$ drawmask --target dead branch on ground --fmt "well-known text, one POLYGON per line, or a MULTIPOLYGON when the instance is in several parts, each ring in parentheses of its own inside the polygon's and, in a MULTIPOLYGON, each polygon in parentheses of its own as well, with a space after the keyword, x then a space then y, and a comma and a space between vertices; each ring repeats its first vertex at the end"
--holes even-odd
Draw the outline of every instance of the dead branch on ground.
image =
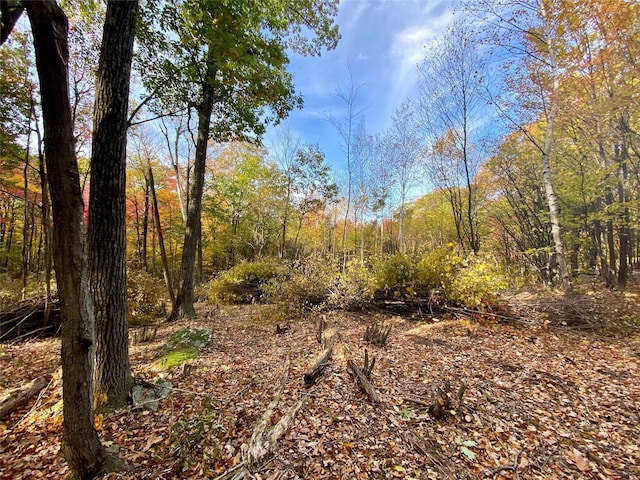
MULTIPOLYGON (((376 361, 375 356, 369 365, 368 352, 365 348, 365 354, 364 365, 362 369, 358 367, 352 358, 347 358, 347 367, 349 371, 355 378, 360 388, 369 398, 374 403, 380 403, 380 398, 370 382, 370 376, 376 361)), ((348 354, 346 348, 344 354, 348 354)))
POLYGON ((366 327, 366 331, 364 337, 364 341, 372 344, 378 346, 385 346, 391 330, 392 326, 390 325, 385 325, 384 322, 380 323, 376 321, 372 324, 366 327))
POLYGON ((268 453, 272 451, 278 441, 287 430, 293 421, 296 414, 306 403, 308 396, 305 395, 294 404, 287 411, 274 426, 270 428, 271 420, 283 394, 287 381, 290 365, 290 358, 286 358, 283 375, 278 391, 254 428, 247 450, 243 454, 243 461, 215 479, 217 480, 239 480, 251 476, 251 467, 260 463, 268 453))
POLYGON ((317 378, 321 375, 325 368, 328 364, 330 360, 333 348, 333 343, 329 343, 329 344, 320 355, 317 359, 314 365, 310 371, 304 375, 304 383, 307 388, 312 386, 315 382, 317 378))
POLYGON ((0 419, 9 414, 25 403, 31 398, 35 396, 50 383, 51 377, 49 376, 41 376, 18 388, 11 390, 1 397, 0 398, 0 419))

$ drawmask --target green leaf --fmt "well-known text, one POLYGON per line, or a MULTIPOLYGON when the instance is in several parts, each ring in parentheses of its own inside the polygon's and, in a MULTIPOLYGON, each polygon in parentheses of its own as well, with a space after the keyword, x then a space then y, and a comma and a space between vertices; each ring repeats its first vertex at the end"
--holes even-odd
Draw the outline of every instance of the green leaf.
POLYGON ((478 445, 477 442, 476 442, 472 440, 465 440, 465 441, 461 443, 466 447, 475 447, 478 445))
POLYGON ((475 461, 476 458, 476 454, 468 448, 465 446, 461 446, 460 449, 461 453, 466 456, 469 460, 474 461, 475 461))

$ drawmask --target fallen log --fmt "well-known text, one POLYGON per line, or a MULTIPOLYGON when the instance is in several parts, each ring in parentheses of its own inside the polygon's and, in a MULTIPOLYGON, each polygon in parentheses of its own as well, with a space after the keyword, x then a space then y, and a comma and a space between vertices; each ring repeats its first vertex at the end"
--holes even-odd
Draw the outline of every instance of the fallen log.
POLYGON ((270 424, 271 418, 281 399, 286 383, 290 366, 290 358, 287 357, 285 363, 283 377, 278 391, 258 422, 254 428, 245 457, 245 461, 249 464, 255 463, 256 460, 264 456, 268 451, 270 445, 266 439, 270 424))
POLYGON ((271 424, 271 419, 278 405, 283 393, 287 380, 290 364, 290 360, 288 356, 285 362, 283 377, 278 391, 258 422, 254 428, 252 435, 247 448, 243 455, 243 461, 216 478, 215 480, 238 480, 251 477, 251 468, 260 463, 269 452, 273 450, 277 442, 288 429, 298 411, 303 407, 309 397, 305 395, 294 404, 287 411, 273 427, 269 428, 271 424))
POLYGON ((368 353, 365 348, 365 361, 362 369, 357 366, 353 359, 349 358, 347 360, 347 368, 356 379, 360 388, 369 398, 374 403, 379 403, 380 399, 377 393, 373 387, 370 381, 371 372, 375 363, 375 356, 370 365, 368 361, 368 353))
POLYGON ((328 364, 332 353, 333 347, 333 343, 330 343, 321 354, 316 361, 313 367, 310 372, 306 373, 303 378, 306 387, 308 388, 312 386, 315 382, 317 378, 321 375, 325 368, 328 364))
POLYGON ((0 398, 0 419, 9 414, 28 401, 28 400, 36 395, 50 383, 50 376, 41 376, 18 388, 9 391, 0 398))

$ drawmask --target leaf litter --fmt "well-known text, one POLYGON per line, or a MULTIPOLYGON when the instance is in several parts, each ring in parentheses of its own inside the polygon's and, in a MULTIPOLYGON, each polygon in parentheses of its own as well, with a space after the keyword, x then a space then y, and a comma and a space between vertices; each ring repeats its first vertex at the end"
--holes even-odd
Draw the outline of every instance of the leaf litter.
MULTIPOLYGON (((131 467, 128 471, 106 475, 105 479, 217 478, 241 463, 254 428, 278 389, 285 360, 290 359, 289 374, 272 425, 305 394, 309 398, 266 460, 251 470, 250 479, 353 479, 401 478, 412 479, 506 478, 533 479, 640 479, 640 431, 639 338, 604 338, 593 335, 498 324, 482 324, 461 320, 426 322, 379 314, 331 312, 326 319, 346 348, 337 348, 316 384, 307 390, 302 378, 322 349, 317 340, 317 318, 312 316, 292 323, 282 334, 274 334, 276 326, 264 317, 262 305, 216 308, 200 304, 197 319, 161 325, 154 340, 130 346, 134 374, 148 382, 170 382, 173 387, 168 398, 160 400, 157 412, 128 407, 96 419, 102 441, 131 467), (181 366, 164 369, 157 362, 164 344, 173 332, 186 327, 211 329, 211 341, 198 357, 181 366), (374 406, 358 388, 346 367, 345 350, 361 363, 365 348, 378 359, 370 379, 382 401, 374 406), (386 347, 369 346, 362 340, 367 327, 377 320, 393 326, 386 347), (446 410, 439 421, 426 408, 439 390, 446 399, 446 410)), ((54 376, 38 398, 14 412, 0 422, 0 479, 63 478, 69 471, 59 451, 62 426, 59 340, 47 339, 0 346, 0 393, 46 373, 54 376)))

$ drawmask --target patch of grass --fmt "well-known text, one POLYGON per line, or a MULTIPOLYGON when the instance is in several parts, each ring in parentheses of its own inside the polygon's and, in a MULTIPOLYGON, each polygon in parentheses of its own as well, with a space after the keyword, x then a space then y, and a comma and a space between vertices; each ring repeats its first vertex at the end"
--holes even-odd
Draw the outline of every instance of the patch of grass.
POLYGON ((200 351, 196 348, 184 348, 176 350, 167 352, 160 357, 158 363, 161 368, 169 368, 180 365, 185 362, 192 359, 198 358, 200 351))
POLYGON ((197 358, 202 350, 208 345, 211 339, 211 330, 204 328, 183 328, 173 333, 167 342, 163 347, 160 354, 161 355, 158 363, 161 368, 170 368, 181 364, 188 360, 197 358))

